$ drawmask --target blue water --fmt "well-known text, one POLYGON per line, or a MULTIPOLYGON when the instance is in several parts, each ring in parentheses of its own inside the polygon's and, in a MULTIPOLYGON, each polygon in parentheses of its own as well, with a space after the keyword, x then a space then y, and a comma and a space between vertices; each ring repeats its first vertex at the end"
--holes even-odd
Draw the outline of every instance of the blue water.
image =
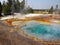
POLYGON ((35 37, 41 39, 45 41, 51 41, 60 40, 60 24, 52 24, 48 25, 39 23, 35 21, 29 21, 31 22, 26 22, 22 27, 21 25, 21 29, 27 34, 35 37))

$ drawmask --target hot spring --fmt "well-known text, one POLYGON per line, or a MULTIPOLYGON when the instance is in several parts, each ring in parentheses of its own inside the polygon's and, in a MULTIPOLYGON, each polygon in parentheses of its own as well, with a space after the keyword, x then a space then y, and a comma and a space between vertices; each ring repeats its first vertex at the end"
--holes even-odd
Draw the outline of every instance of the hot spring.
POLYGON ((28 35, 30 35, 39 39, 46 41, 55 41, 60 40, 60 24, 43 24, 36 21, 30 21, 25 23, 23 24, 25 25, 21 26, 21 29, 28 35))

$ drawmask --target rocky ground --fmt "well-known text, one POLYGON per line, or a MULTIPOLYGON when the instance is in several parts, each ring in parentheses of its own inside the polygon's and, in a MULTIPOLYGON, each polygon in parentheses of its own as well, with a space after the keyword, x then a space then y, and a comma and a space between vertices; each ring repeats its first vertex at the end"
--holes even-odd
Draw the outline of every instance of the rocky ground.
MULTIPOLYGON (((13 28, 15 27, 7 25, 5 22, 1 21, 0 22, 0 45, 50 45, 45 43, 39 42, 37 42, 31 39, 25 37, 19 34, 16 29, 13 28)), ((52 45, 60 45, 60 44, 49 44, 52 45)))
POLYGON ((17 34, 19 33, 15 30, 14 29, 12 26, 9 26, 5 24, 0 21, 0 45, 40 45, 40 44, 30 39, 26 38, 19 34, 17 34), (10 30, 14 30, 15 31, 12 31, 10 30))

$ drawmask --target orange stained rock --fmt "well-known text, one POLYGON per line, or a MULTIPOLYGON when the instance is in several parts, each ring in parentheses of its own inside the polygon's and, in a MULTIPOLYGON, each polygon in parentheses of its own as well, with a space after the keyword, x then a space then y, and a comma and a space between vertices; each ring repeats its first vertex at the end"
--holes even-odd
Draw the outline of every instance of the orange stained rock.
POLYGON ((43 21, 48 22, 50 21, 47 19, 43 21))
POLYGON ((7 24, 11 26, 13 21, 14 20, 8 19, 10 20, 6 20, 7 24))

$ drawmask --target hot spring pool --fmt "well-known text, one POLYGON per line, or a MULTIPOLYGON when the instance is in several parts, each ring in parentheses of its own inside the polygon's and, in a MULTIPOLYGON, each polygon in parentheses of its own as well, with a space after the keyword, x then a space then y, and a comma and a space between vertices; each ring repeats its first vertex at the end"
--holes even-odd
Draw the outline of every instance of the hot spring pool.
POLYGON ((42 40, 47 41, 55 41, 60 40, 60 24, 49 24, 51 25, 46 24, 42 24, 35 21, 29 21, 31 22, 26 22, 22 27, 21 25, 21 29, 28 35, 30 35, 42 40))

